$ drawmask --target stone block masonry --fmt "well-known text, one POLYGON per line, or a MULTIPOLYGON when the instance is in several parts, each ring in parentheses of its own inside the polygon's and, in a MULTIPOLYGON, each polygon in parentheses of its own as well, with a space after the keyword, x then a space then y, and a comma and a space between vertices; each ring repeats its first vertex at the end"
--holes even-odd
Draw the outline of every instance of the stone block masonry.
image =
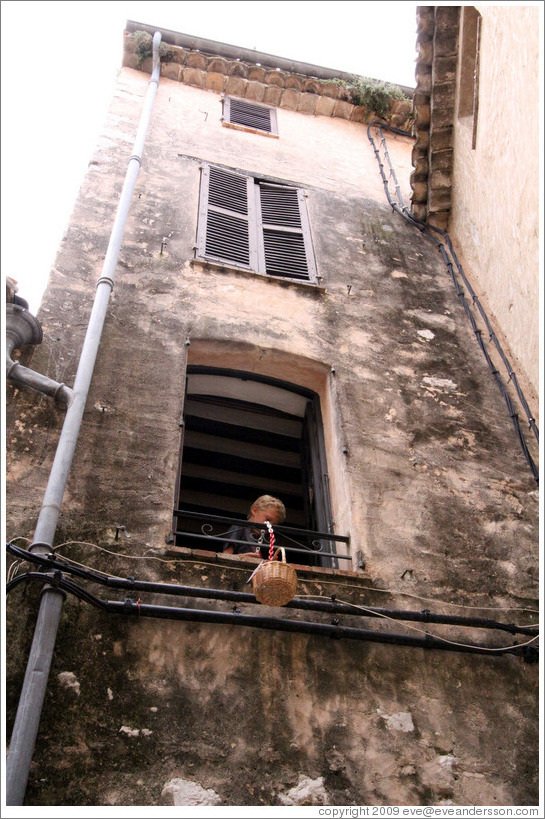
MULTIPOLYGON (((279 69, 269 70, 262 66, 239 60, 231 60, 169 44, 167 54, 161 63, 161 76, 193 86, 311 115, 338 117, 357 122, 367 122, 376 117, 374 112, 349 102, 346 89, 331 81, 288 72, 279 69)), ((127 32, 124 39, 123 66, 151 73, 151 57, 141 59, 137 51, 136 42, 127 32)), ((385 120, 402 129, 411 130, 412 101, 394 101, 391 118, 385 120)))

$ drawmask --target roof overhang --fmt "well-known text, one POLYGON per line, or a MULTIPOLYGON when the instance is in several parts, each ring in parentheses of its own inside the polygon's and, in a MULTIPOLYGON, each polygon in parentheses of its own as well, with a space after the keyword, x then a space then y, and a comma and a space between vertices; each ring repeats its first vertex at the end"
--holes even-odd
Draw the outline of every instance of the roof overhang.
MULTIPOLYGON (((157 31, 161 32, 162 42, 205 54, 223 57, 230 60, 237 60, 267 67, 320 79, 343 79, 350 80, 355 74, 339 70, 311 64, 225 43, 182 33, 134 21, 128 19, 125 30, 129 33, 133 33, 138 30, 147 32, 152 35, 157 31)), ((408 97, 412 96, 414 88, 387 82, 385 84, 400 88, 408 97)), ((383 81, 373 78, 368 78, 378 82, 383 81)))

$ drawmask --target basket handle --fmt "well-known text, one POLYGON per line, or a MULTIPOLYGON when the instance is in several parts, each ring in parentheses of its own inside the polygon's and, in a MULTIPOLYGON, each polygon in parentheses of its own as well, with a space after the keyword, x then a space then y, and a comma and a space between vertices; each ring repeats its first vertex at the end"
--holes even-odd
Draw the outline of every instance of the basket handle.
MULTIPOLYGON (((262 560, 259 564, 254 570, 246 582, 246 584, 249 584, 254 576, 261 567, 261 566, 270 562, 270 560, 262 560)), ((282 554, 282 563, 287 564, 284 547, 278 547, 271 560, 274 560, 280 551, 282 554)))

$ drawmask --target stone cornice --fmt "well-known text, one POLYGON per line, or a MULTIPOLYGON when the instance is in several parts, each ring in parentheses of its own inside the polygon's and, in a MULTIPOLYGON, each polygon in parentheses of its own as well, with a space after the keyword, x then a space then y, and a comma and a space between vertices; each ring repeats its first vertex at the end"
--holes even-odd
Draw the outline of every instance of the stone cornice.
POLYGON ((416 86, 413 99, 415 118, 414 128, 415 140, 412 158, 414 170, 411 176, 412 198, 412 211, 416 217, 443 229, 447 227, 451 204, 454 110, 458 53, 459 18, 460 6, 417 6, 417 43, 416 86))
MULTIPOLYGON (((263 64, 261 60, 268 56, 240 49, 248 59, 228 58, 221 53, 237 53, 235 47, 198 40, 207 44, 207 52, 193 49, 186 45, 177 45, 175 33, 165 32, 161 65, 161 76, 178 82, 212 91, 307 114, 334 117, 364 123, 376 118, 375 113, 360 105, 354 105, 347 98, 346 89, 326 78, 312 75, 312 71, 330 73, 332 78, 348 79, 349 75, 290 61, 281 61, 285 66, 289 64, 298 71, 263 64)), ((151 73, 151 56, 141 61, 137 44, 131 34, 138 30, 153 31, 151 27, 129 22, 124 37, 123 66, 151 73)), ((388 124, 407 130, 411 127, 412 104, 410 100, 393 100, 388 124)), ((192 41, 185 35, 177 35, 179 41, 192 41)), ((399 86, 409 94, 412 90, 399 86)))

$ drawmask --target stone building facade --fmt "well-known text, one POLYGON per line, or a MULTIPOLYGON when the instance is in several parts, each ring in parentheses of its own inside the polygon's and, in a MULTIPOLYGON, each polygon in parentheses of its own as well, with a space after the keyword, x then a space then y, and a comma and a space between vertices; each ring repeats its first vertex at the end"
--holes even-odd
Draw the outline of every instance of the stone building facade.
MULTIPOLYGON (((432 243, 389 207, 377 160, 379 131, 366 125, 372 114, 357 108, 310 66, 264 66, 267 55, 234 57, 217 43, 191 49, 173 32, 163 32, 163 64, 85 412, 56 530, 53 559, 22 580, 30 565, 10 563, 8 693, 8 729, 13 723, 44 577, 66 593, 25 798, 26 805, 152 806, 429 805, 537 805, 538 669, 536 659, 538 496, 535 481, 443 262, 432 243), (254 495, 266 492, 283 498, 289 515, 275 535, 298 574, 297 598, 284 607, 258 605, 249 584, 256 558, 223 554, 221 537, 232 519, 243 520, 254 495), (248 226, 249 246, 239 250, 241 220, 248 226)), ((138 48, 135 23, 127 28, 124 63, 110 112, 57 258, 39 315, 44 342, 21 354, 20 362, 60 383, 72 384, 148 83, 150 66, 138 48)), ((66 408, 11 381, 8 386, 8 539, 19 548, 30 545, 66 408)), ((404 197, 410 198, 412 137, 386 131, 388 152, 404 197)), ((394 126, 407 127, 407 108, 396 104, 394 126)))

